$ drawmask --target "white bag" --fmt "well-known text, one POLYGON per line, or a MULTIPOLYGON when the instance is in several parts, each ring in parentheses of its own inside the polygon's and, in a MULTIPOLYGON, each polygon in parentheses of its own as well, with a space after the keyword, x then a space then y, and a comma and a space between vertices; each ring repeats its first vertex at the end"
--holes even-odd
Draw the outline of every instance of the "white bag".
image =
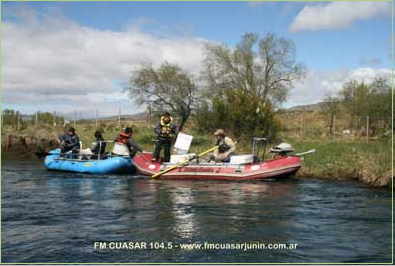
POLYGON ((117 142, 114 142, 114 145, 112 151, 111 150, 112 154, 113 154, 121 156, 129 156, 129 150, 127 146, 125 144, 117 142))

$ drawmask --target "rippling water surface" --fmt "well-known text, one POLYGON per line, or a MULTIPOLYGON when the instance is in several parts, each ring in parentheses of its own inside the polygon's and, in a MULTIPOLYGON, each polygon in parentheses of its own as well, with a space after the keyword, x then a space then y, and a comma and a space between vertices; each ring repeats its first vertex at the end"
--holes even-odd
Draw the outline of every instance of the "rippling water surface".
POLYGON ((97 176, 46 171, 40 161, 17 161, 3 160, 1 167, 1 262, 61 262, 65 263, 78 262, 190 262, 201 263, 216 262, 220 263, 251 262, 269 263, 312 262, 391 262, 391 192, 387 190, 371 189, 355 182, 302 179, 248 183, 193 181, 168 181, 152 180, 136 176, 97 176), (180 244, 205 242, 222 244, 231 243, 298 243, 297 250, 181 250, 180 244), (173 249, 143 250, 100 250, 94 248, 94 243, 99 241, 134 242, 138 241, 171 243, 173 249))

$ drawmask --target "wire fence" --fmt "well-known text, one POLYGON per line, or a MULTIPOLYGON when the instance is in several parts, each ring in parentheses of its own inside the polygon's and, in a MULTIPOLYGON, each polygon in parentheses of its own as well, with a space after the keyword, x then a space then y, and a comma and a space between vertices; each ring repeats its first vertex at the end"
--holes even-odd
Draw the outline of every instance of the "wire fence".
POLYGON ((353 117, 346 113, 332 115, 317 111, 296 111, 283 113, 279 116, 282 124, 282 132, 288 136, 303 139, 318 139, 327 138, 335 140, 338 139, 363 139, 367 141, 383 137, 389 137, 392 133, 392 118, 382 119, 372 118, 368 115, 364 116, 353 117))
MULTIPOLYGON (((342 114, 330 116, 322 112, 314 111, 288 111, 277 115, 282 124, 281 133, 290 137, 312 139, 330 138, 334 140, 344 138, 358 138, 367 141, 385 136, 391 136, 392 132, 392 119, 373 119, 368 116, 351 117, 346 114, 342 114)), ((107 128, 111 127, 120 129, 131 124, 152 127, 156 121, 157 117, 148 110, 142 113, 132 115, 128 114, 123 114, 120 107, 117 113, 111 112, 106 112, 98 109, 84 112, 75 110, 67 114, 63 114, 56 112, 37 112, 29 115, 23 114, 17 111, 4 110, 1 114, 1 123, 2 129, 7 128, 12 129, 13 132, 20 132, 27 129, 54 128, 60 129, 72 126, 84 125, 90 128, 107 128)))
POLYGON ((117 113, 100 111, 101 110, 79 111, 75 110, 70 113, 64 114, 57 112, 46 112, 38 111, 33 114, 22 114, 21 112, 12 110, 5 110, 1 112, 1 124, 2 128, 7 127, 14 129, 14 131, 18 132, 31 127, 39 128, 43 126, 48 127, 58 128, 81 125, 82 124, 88 124, 96 128, 100 128, 103 124, 107 125, 111 124, 115 127, 120 128, 124 125, 130 122, 136 123, 143 122, 147 124, 151 124, 153 115, 149 112, 146 112, 132 115, 128 114, 123 114, 120 107, 117 113))

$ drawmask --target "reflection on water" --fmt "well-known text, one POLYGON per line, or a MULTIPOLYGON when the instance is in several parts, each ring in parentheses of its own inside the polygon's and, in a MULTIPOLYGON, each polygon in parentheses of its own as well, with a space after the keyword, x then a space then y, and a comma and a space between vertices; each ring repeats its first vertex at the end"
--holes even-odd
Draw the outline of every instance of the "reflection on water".
POLYGON ((389 191, 366 188, 358 183, 292 179, 283 181, 253 182, 162 181, 130 176, 96 176, 45 171, 40 162, 30 161, 24 162, 2 161, 2 262, 198 262, 284 262, 391 262, 391 195, 389 191), (297 243, 300 247, 296 250, 253 250, 245 251, 223 250, 182 250, 178 248, 167 250, 95 250, 92 245, 96 241, 123 241, 170 242, 174 245, 189 243, 240 243, 244 242, 277 243, 297 243))
POLYGON ((173 231, 178 234, 180 238, 188 239, 192 239, 198 229, 198 225, 196 223, 196 216, 194 211, 189 209, 195 202, 194 195, 193 197, 192 189, 187 187, 183 187, 171 192, 170 198, 173 209, 172 212, 174 219, 173 231))

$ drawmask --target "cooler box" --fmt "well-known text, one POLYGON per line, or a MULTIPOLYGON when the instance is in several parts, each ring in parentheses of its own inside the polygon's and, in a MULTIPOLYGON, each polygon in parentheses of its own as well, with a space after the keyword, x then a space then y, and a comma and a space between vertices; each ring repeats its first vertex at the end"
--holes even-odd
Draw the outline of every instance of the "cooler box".
POLYGON ((195 153, 191 153, 191 154, 173 155, 171 155, 170 162, 171 163, 176 164, 186 160, 190 159, 196 155, 195 153))
POLYGON ((253 162, 253 155, 235 155, 230 158, 230 164, 252 164, 253 162))

